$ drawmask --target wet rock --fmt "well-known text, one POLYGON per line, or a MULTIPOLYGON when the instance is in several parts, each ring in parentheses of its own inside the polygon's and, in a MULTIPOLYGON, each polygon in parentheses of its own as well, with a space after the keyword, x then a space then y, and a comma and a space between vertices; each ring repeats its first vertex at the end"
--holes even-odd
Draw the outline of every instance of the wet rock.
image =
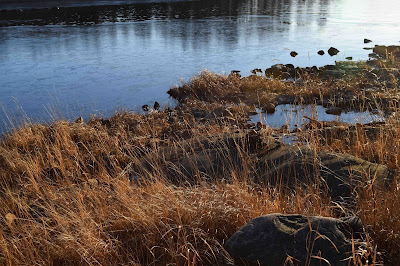
POLYGON ((296 72, 298 68, 295 68, 293 64, 285 64, 287 65, 280 64, 276 64, 265 70, 265 73, 266 77, 273 78, 277 78, 284 79, 289 78, 295 76, 296 72))
POLYGON ((78 124, 82 124, 84 121, 82 117, 78 117, 80 118, 77 118, 74 122, 78 124))
POLYGON ((342 109, 339 107, 329 107, 331 108, 327 108, 326 111, 327 114, 338 115, 338 116, 342 113, 342 109))
POLYGON ((349 60, 353 60, 353 57, 347 57, 344 59, 349 60))
POLYGON ((156 109, 158 111, 160 107, 160 105, 156 100, 153 107, 155 111, 156 109))
POLYGON ((323 55, 326 53, 322 50, 319 50, 317 53, 322 56, 323 55))
POLYGON ((265 70, 265 74, 267 77, 274 78, 285 78, 287 75, 286 67, 282 64, 275 64, 277 65, 273 65, 269 68, 265 70))
POLYGON ((142 107, 142 109, 144 112, 148 112, 150 108, 149 109, 149 105, 145 104, 147 105, 143 105, 142 107))
POLYGON ((328 54, 331 56, 337 55, 340 51, 337 49, 333 47, 330 47, 328 50, 328 54))
POLYGON ((265 104, 263 107, 262 105, 262 109, 263 109, 265 113, 270 114, 271 114, 275 113, 276 107, 273 103, 269 103, 265 104))
POLYGON ((368 43, 372 42, 372 40, 364 38, 364 42, 365 44, 368 43))
POLYGON ((327 261, 332 265, 349 265, 346 259, 352 256, 352 244, 354 243, 356 249, 363 243, 362 236, 364 235, 363 226, 359 218, 355 217, 350 217, 341 219, 313 216, 274 214, 270 214, 265 216, 257 217, 249 222, 228 239, 225 245, 226 249, 234 260, 236 265, 285 265, 287 262, 286 258, 292 257, 296 261, 296 265, 328 265, 327 261), (324 258, 324 260, 319 259, 318 257, 324 258))
POLYGON ((275 102, 276 100, 277 105, 282 104, 291 104, 295 103, 299 100, 296 96, 284 94, 280 94, 275 97, 275 102))
POLYGON ((258 73, 262 73, 262 70, 258 68, 251 70, 250 72, 255 75, 258 73))
POLYGON ((295 57, 299 54, 297 52, 293 51, 290 52, 291 57, 295 57))
POLYGON ((241 77, 240 72, 242 71, 236 70, 232 70, 230 74, 230 75, 234 76, 241 77))

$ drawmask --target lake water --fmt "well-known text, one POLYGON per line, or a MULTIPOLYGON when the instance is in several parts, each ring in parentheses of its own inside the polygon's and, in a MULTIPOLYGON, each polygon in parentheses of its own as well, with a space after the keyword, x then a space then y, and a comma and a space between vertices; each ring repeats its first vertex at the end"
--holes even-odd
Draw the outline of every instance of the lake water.
MULTIPOLYGON (((203 69, 207 69, 221 73, 228 73, 233 69, 242 71, 243 75, 250 74, 250 70, 256 68, 264 69, 276 63, 290 63, 300 66, 325 65, 352 55, 353 59, 366 59, 370 51, 362 49, 377 44, 391 45, 400 43, 400 1, 394 0, 231 0, 171 1, 96 1, 97 5, 109 5, 86 8, 82 7, 95 1, 60 1, 40 2, 42 6, 38 6, 37 2, 11 3, 0 2, 0 9, 25 9, 33 6, 46 8, 60 6, 60 12, 66 12, 65 19, 59 14, 55 20, 28 20, 23 24, 38 24, 34 25, 0 27, 0 103, 10 119, 18 121, 24 114, 34 120, 49 120, 54 112, 71 119, 81 116, 86 118, 91 114, 110 115, 119 108, 124 107, 130 110, 137 110, 142 105, 158 101, 164 104, 174 104, 165 92, 172 86, 178 84, 180 79, 188 79, 203 69), (332 46, 342 51, 336 56, 318 56, 317 51, 321 49, 326 50, 332 46), (95 12, 93 22, 82 15, 95 12), (289 54, 293 50, 300 54, 293 59, 289 54), (363 44, 364 38, 372 39, 373 43, 363 44), (80 4, 81 8, 67 7, 80 4)), ((7 24, 4 19, 10 11, 0 13, 0 23, 7 24)), ((0 121, 8 121, 3 111, 0 115, 0 121)), ((21 25, 14 21, 8 25, 21 25)))
POLYGON ((363 124, 374 122, 384 121, 385 119, 383 113, 374 113, 366 111, 362 112, 358 111, 352 111, 342 112, 340 115, 326 114, 326 108, 320 105, 302 105, 284 104, 277 106, 275 112, 272 114, 267 114, 259 109, 257 108, 258 114, 250 117, 250 122, 253 123, 261 122, 265 125, 267 125, 272 128, 281 128, 282 126, 286 126, 288 130, 293 130, 297 128, 302 128, 302 126, 310 121, 309 118, 321 121, 327 121, 329 122, 334 121, 352 124, 360 123, 363 124))

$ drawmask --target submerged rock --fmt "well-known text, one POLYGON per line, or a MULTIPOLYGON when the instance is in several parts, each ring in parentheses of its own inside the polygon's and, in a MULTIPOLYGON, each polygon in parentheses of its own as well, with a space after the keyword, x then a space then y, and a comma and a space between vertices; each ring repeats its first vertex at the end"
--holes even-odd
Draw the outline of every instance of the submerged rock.
POLYGON ((328 50, 328 54, 331 56, 337 55, 340 51, 337 49, 333 47, 330 47, 328 50))
POLYGON ((363 227, 359 218, 355 217, 351 217, 340 219, 312 216, 274 214, 270 214, 265 216, 257 217, 249 222, 228 239, 225 246, 226 249, 234 260, 236 265, 285 265, 286 260, 291 257, 296 262, 295 265, 329 265, 327 261, 332 265, 341 265, 345 266, 349 263, 346 259, 352 256, 352 242, 356 249, 362 244, 363 227))
POLYGON ((156 100, 153 107, 155 111, 156 109, 158 111, 160 107, 160 105, 156 100))
POLYGON ((326 111, 327 114, 338 115, 340 115, 342 113, 342 109, 339 107, 329 107, 331 108, 327 108, 326 111))

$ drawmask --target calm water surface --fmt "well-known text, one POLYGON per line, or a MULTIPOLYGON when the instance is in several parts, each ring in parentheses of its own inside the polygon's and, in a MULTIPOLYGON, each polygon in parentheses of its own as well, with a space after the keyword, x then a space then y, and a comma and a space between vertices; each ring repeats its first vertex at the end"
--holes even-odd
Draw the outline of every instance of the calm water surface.
MULTIPOLYGON (((378 44, 400 44, 400 1, 394 0, 271 0, 218 0, 187 1, 183 2, 166 1, 162 3, 130 0, 129 4, 118 8, 99 10, 98 20, 91 24, 70 22, 66 25, 22 26, 0 27, 0 103, 13 120, 19 120, 23 113, 35 120, 50 120, 53 109, 70 119, 80 116, 87 117, 91 114, 110 115, 120 107, 136 110, 142 104, 151 104, 156 100, 165 104, 173 104, 165 92, 172 86, 178 84, 180 79, 188 79, 203 69, 207 69, 221 73, 228 73, 234 69, 247 75, 251 69, 258 68, 264 69, 276 63, 290 63, 300 66, 325 65, 352 55, 353 59, 366 59, 369 51, 361 49, 378 44), (321 49, 327 50, 331 45, 342 51, 336 56, 318 56, 317 51, 321 49), (293 50, 300 54, 293 59, 289 54, 293 50), (363 44, 364 37, 374 41, 369 44, 363 44)), ((14 4, 0 4, 0 9, 22 8, 14 4)), ((8 121, 3 111, 0 115, 0 121, 8 121)))

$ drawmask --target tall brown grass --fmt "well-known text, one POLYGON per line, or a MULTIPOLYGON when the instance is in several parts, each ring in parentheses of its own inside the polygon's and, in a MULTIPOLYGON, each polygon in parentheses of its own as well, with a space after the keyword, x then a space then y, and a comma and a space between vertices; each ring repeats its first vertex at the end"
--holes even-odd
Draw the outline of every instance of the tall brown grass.
MULTIPOLYGON (((162 147, 179 144, 183 139, 246 130, 244 125, 206 121, 200 122, 185 109, 177 109, 178 116, 172 119, 169 112, 154 112, 146 115, 119 113, 109 119, 93 119, 85 123, 56 122, 49 125, 36 124, 23 126, 3 136, 0 143, 0 263, 7 265, 43 264, 68 265, 116 265, 120 264, 147 265, 212 265, 221 261, 230 262, 229 256, 223 248, 224 242, 240 227, 252 218, 269 213, 295 213, 336 217, 338 206, 311 184, 307 187, 298 188, 292 194, 278 186, 267 188, 254 183, 248 167, 227 169, 224 179, 199 179, 191 183, 173 183, 160 168, 152 172, 159 173, 147 179, 138 177, 132 164, 140 161, 147 156, 158 156, 158 152, 162 147)), ((259 89, 280 91, 310 99, 314 97, 329 97, 329 82, 309 81, 302 85, 288 85, 284 82, 256 78, 256 83, 229 76, 206 73, 177 89, 187 95, 181 100, 188 102, 190 97, 198 101, 225 103, 247 93, 256 95, 254 102, 259 101, 259 89)), ((400 206, 398 185, 396 181, 389 190, 379 190, 372 186, 358 188, 358 202, 352 212, 358 214, 368 229, 371 238, 368 243, 377 245, 377 250, 383 253, 385 263, 395 265, 400 258, 397 251, 400 244, 400 206)), ((319 133, 320 128, 311 128, 306 140, 318 150, 326 149, 349 153, 367 160, 387 165, 397 173, 399 168, 398 151, 400 132, 399 124, 395 116, 371 135, 368 127, 347 127, 343 134, 326 140, 319 133)), ((334 92, 347 90, 351 85, 338 86, 334 92)), ((251 165, 243 155, 241 163, 251 165)), ((271 130, 261 130, 268 137, 271 130)), ((233 116, 234 121, 242 120, 233 116)))
MULTIPOLYGON (((146 152, 156 151, 160 142, 172 142, 177 136, 167 136, 162 122, 166 119, 166 114, 161 112, 144 116, 133 114, 117 114, 109 120, 95 119, 86 124, 59 122, 49 125, 37 125, 25 126, 3 137, 0 146, 1 190, 0 259, 2 264, 11 265, 39 264, 74 265, 115 265, 119 264, 158 265, 174 264, 181 265, 196 265, 215 264, 222 259, 229 262, 229 257, 222 247, 224 242, 240 227, 252 218, 265 214, 278 212, 328 216, 333 216, 332 207, 318 194, 312 195, 304 189, 289 195, 276 188, 263 188, 251 183, 246 177, 246 173, 233 173, 224 180, 210 183, 198 182, 194 185, 174 185, 164 176, 156 176, 150 181, 136 182, 130 181, 129 164, 140 159, 146 152)), ((224 129, 208 126, 207 132, 199 126, 186 126, 181 129, 210 134, 224 129)))

